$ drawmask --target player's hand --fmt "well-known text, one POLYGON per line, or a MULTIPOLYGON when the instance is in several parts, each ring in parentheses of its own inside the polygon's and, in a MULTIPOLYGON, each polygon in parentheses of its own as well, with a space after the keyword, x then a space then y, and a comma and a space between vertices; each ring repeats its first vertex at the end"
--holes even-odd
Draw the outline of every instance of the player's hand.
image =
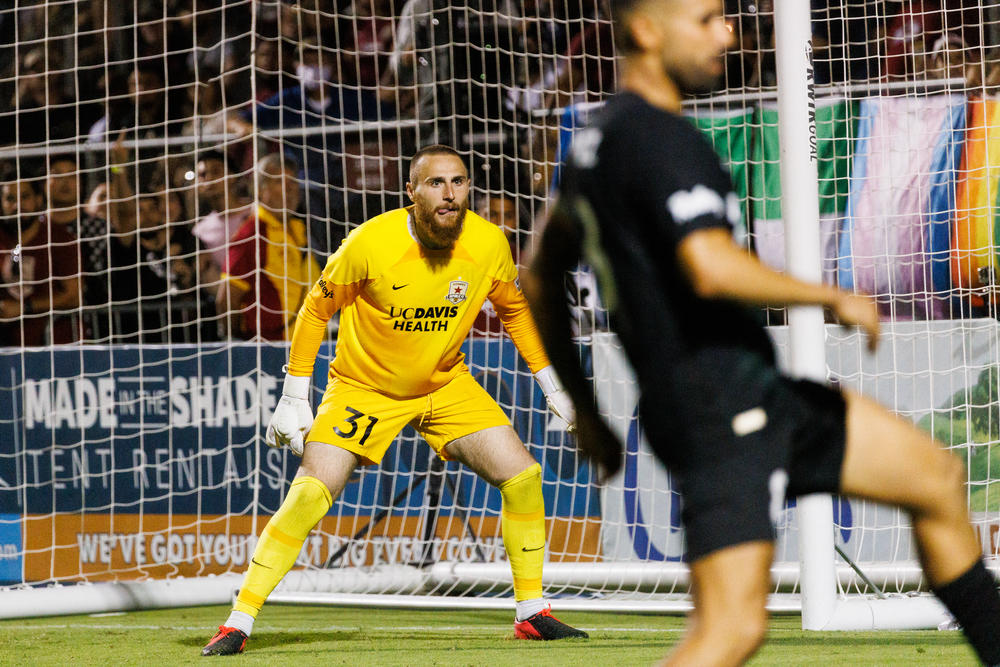
POLYGON ((536 380, 543 391, 549 409, 559 418, 567 423, 569 432, 574 432, 576 419, 574 405, 569 395, 562 387, 552 367, 548 365, 535 374, 536 380))
POLYGON ((880 333, 880 322, 876 304, 871 298, 842 291, 831 307, 833 314, 839 323, 846 326, 859 326, 867 336, 869 351, 875 351, 880 333))
POLYGON ((565 390, 560 389, 545 396, 549 409, 558 417, 567 423, 567 431, 571 433, 575 431, 575 423, 576 419, 574 406, 572 401, 568 394, 565 390))
POLYGON ((129 162, 130 155, 129 150, 125 148, 124 143, 128 134, 127 130, 122 130, 113 143, 109 150, 112 167, 125 167, 129 162))
POLYGON ((301 456, 304 448, 304 440, 313 422, 313 414, 307 398, 311 381, 311 377, 302 377, 286 374, 283 391, 269 423, 265 435, 265 445, 278 448, 288 446, 294 454, 301 456))
POLYGON ((621 441, 611 430, 603 419, 596 412, 586 411, 577 415, 576 428, 576 439, 577 447, 583 455, 598 466, 598 483, 603 483, 620 470, 623 459, 623 446, 621 441))

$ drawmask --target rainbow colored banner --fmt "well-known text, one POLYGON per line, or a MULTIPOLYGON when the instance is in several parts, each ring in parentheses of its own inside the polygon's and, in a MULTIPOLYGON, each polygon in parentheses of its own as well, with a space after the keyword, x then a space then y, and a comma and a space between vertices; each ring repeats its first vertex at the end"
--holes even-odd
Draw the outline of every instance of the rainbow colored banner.
MULTIPOLYGON (((957 184, 951 260, 951 276, 956 288, 979 290, 995 282, 996 249, 1000 244, 995 218, 997 214, 1000 173, 1000 101, 976 99, 969 102, 965 147, 960 170, 961 178, 957 184)), ((983 295, 966 293, 972 306, 984 305, 983 295)))
MULTIPOLYGON (((857 102, 839 98, 827 98, 817 101, 815 113, 816 143, 822 267, 823 282, 836 283, 838 246, 837 235, 845 210, 852 164, 852 140, 857 122, 857 102)), ((782 216, 782 187, 780 175, 780 147, 777 108, 764 106, 757 110, 753 120, 751 165, 749 171, 754 249, 762 262, 777 270, 783 271, 785 267, 785 222, 782 216)))
POLYGON ((961 152, 966 114, 966 99, 956 94, 922 97, 868 98, 861 103, 847 211, 840 233, 838 270, 840 286, 876 296, 883 314, 899 319, 926 319, 950 315, 951 284, 949 257, 951 251, 950 226, 958 162, 961 152))

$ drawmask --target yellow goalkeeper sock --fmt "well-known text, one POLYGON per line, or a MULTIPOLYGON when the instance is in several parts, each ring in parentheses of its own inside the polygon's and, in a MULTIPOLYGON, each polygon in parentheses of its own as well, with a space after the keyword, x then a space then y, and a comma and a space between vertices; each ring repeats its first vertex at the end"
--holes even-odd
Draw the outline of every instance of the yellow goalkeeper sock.
POLYGON ((332 506, 332 498, 325 484, 313 477, 303 476, 295 479, 280 507, 265 526, 257 544, 233 609, 256 618, 267 597, 288 571, 292 568, 307 535, 332 506))
POLYGON ((517 475, 499 485, 502 498, 501 525, 503 541, 512 572, 515 597, 517 601, 528 600, 542 597, 542 573, 545 548, 545 520, 540 465, 536 463, 517 475))

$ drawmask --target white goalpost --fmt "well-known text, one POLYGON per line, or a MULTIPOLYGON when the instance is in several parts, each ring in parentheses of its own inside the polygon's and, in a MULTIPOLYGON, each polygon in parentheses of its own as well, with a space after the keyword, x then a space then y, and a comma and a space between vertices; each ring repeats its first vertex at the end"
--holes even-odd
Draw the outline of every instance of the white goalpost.
MULTIPOLYGON (((810 152, 810 137, 816 136, 815 117, 809 113, 815 106, 815 83, 812 76, 812 46, 809 7, 803 3, 777 2, 775 8, 776 75, 779 113, 780 171, 783 188, 782 210, 785 222, 786 271, 793 276, 812 283, 822 282, 821 241, 819 219, 818 172, 815 154, 810 152)), ((800 552, 803 628, 822 629, 835 604, 832 502, 830 496, 817 494, 798 499, 799 547, 800 552)), ((788 309, 789 335, 788 369, 793 375, 821 382, 827 380, 822 307, 793 306, 788 309)))
MULTIPOLYGON (((415 0, 246 0, 134 2, 47 0, 0 9, 0 33, 12 37, 0 50, 0 326, 0 618, 226 603, 239 583, 259 533, 288 490, 298 459, 262 443, 288 353, 284 325, 320 265, 350 229, 379 213, 404 205, 408 158, 432 140, 452 144, 467 158, 473 185, 471 208, 504 228, 519 266, 529 255, 573 134, 615 89, 614 27, 603 3, 415 0), (269 155, 295 174, 295 189, 274 196, 255 174, 269 155), (284 223, 261 231, 271 210, 284 223)), ((1000 166, 1000 1, 917 7, 908 2, 730 1, 724 6, 738 45, 728 62, 724 91, 684 103, 684 112, 724 158, 740 196, 748 245, 767 263, 797 276, 875 295, 883 315, 884 342, 870 355, 859 335, 826 321, 820 308, 764 311, 782 366, 792 374, 850 386, 927 429, 966 464, 968 504, 989 565, 996 573, 1000 530, 1000 347, 996 283, 1000 166)), ((543 584, 555 607, 681 613, 691 609, 679 494, 645 442, 633 378, 586 266, 568 279, 579 350, 603 414, 627 446, 624 470, 600 486, 487 307, 463 349, 474 376, 497 400, 543 470, 548 538, 543 584)), ((296 566, 269 599, 276 603, 507 609, 514 602, 501 536, 499 493, 459 465, 436 460, 413 430, 405 429, 379 466, 361 469, 307 539, 296 566)), ((907 517, 895 509, 819 495, 790 502, 779 519, 770 611, 801 614, 806 630, 934 628, 948 619, 921 577, 907 517)), ((316 364, 311 403, 319 403, 337 332, 334 322, 316 364)))

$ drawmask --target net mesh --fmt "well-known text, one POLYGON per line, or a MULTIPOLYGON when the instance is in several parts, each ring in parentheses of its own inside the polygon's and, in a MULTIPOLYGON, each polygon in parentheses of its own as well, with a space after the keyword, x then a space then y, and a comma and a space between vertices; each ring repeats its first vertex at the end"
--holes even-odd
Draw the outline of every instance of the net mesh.
MULTIPOLYGON (((0 584, 6 586, 241 573, 265 520, 277 509, 298 463, 288 452, 264 448, 261 435, 278 397, 289 322, 318 269, 348 231, 378 213, 404 205, 409 155, 431 141, 451 144, 466 156, 473 182, 471 208, 504 228, 519 266, 530 252, 573 134, 615 89, 613 26, 602 2, 382 0, 108 2, 104 0, 48 0, 0 8, 0 160, 3 164, 0 260, 0 584)), ((1000 163, 997 46, 1000 42, 1000 4, 981 2, 813 2, 813 55, 824 280, 876 296, 889 333, 878 354, 869 358, 856 334, 828 325, 826 343, 830 379, 862 391, 930 431, 967 463, 969 505, 988 556, 997 555, 997 467, 992 465, 1000 420, 997 386, 996 212, 1000 163)), ((472 372, 509 414, 516 431, 542 465, 548 524, 547 593, 641 598, 686 592, 678 495, 644 443, 630 370, 608 326, 593 277, 583 266, 567 280, 581 352, 604 412, 628 446, 625 469, 600 487, 487 306, 464 347, 472 372)), ((306 586, 349 592, 508 595, 511 591, 499 529, 500 493, 455 464, 442 462, 407 428, 379 467, 360 470, 306 543, 299 562, 306 586)), ((767 264, 785 267, 772 3, 744 1, 725 5, 737 46, 728 58, 723 92, 686 103, 684 109, 729 166, 743 209, 748 244, 767 264)), ((833 509, 838 545, 887 589, 917 585, 907 518, 893 510, 838 498, 833 509)), ((791 504, 780 520, 776 591, 797 587, 796 526, 791 504)), ((312 404, 317 405, 336 334, 335 320, 317 363, 312 404)), ((783 311, 766 312, 781 355, 788 346, 783 311)), ((850 590, 867 590, 845 574, 850 590)))

